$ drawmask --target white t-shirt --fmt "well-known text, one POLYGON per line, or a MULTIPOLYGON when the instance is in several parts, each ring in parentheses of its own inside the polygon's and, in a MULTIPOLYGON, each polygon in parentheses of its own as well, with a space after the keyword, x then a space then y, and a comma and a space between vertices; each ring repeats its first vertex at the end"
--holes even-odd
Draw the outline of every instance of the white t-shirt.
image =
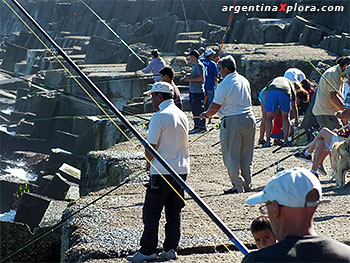
POLYGON ((287 70, 286 71, 283 76, 291 81, 296 82, 296 81, 300 82, 306 78, 305 74, 299 69, 295 68, 291 68, 287 70))
POLYGON ((221 118, 227 116, 237 115, 250 112, 252 109, 251 96, 250 85, 248 80, 244 77, 236 72, 234 72, 225 76, 224 80, 219 84, 216 90, 213 101, 215 103, 221 105, 221 107, 218 112, 218 116, 221 118))
MULTIPOLYGON (((178 174, 189 174, 190 168, 188 148, 188 135, 189 127, 186 115, 174 104, 173 100, 164 100, 159 106, 160 110, 153 115, 150 122, 147 140, 152 144, 156 144, 158 152, 178 174)), ((156 158, 153 158, 151 162, 152 164, 150 170, 150 174, 159 174, 157 173, 168 174, 170 173, 162 166, 156 158), (158 170, 158 171, 153 167, 154 165, 158 170)))

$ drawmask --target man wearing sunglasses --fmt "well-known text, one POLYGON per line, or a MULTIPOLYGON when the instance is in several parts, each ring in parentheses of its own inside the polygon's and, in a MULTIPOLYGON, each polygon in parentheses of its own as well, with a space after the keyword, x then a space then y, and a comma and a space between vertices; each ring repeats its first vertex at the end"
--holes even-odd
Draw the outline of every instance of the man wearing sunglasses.
POLYGON ((350 247, 337 241, 317 235, 313 226, 313 216, 319 204, 328 202, 320 199, 322 195, 321 184, 315 175, 305 168, 292 168, 280 172, 272 177, 262 192, 250 196, 247 200, 247 204, 251 204, 265 203, 259 208, 261 213, 267 214, 271 222, 272 230, 279 241, 278 243, 250 253, 241 261, 245 263, 252 262, 350 262, 350 247))

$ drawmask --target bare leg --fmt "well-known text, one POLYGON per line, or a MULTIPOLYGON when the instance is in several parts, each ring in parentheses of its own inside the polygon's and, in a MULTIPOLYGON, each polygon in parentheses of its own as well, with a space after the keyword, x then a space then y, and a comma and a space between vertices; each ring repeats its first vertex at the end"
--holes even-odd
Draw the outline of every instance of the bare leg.
POLYGON ((267 112, 266 121, 266 126, 265 124, 266 130, 266 141, 269 142, 270 142, 270 138, 272 129, 272 121, 274 117, 275 113, 273 112, 267 112))
POLYGON ((287 141, 289 133, 289 128, 290 130, 291 125, 289 117, 289 112, 285 112, 281 111, 282 119, 283 121, 282 126, 284 141, 287 141))
POLYGON ((308 149, 308 152, 311 154, 315 149, 318 142, 316 141, 321 140, 322 140, 323 144, 325 140, 329 145, 330 144, 332 140, 332 136, 337 134, 332 132, 327 128, 322 128, 321 130, 313 141, 310 145, 308 149))
POLYGON ((313 163, 312 168, 312 170, 317 171, 318 167, 323 161, 325 158, 330 152, 327 148, 326 150, 325 141, 326 140, 318 138, 315 142, 315 151, 313 163))
POLYGON ((264 139, 266 125, 266 121, 267 115, 263 102, 261 102, 262 119, 262 121, 260 127, 260 132, 259 141, 265 140, 264 139))

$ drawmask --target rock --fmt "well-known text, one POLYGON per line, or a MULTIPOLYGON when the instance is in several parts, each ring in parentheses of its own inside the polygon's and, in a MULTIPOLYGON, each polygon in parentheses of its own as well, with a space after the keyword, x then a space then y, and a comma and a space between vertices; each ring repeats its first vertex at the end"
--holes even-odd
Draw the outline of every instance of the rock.
MULTIPOLYGON (((89 44, 87 48, 87 53, 85 58, 84 63, 89 64, 111 64, 115 63, 117 59, 121 57, 119 50, 120 50, 121 44, 113 41, 100 38, 96 37, 91 37, 89 44)), ((126 58, 129 53, 128 51, 127 53, 123 55, 126 55, 125 59, 122 60, 126 63, 126 58)), ((120 58, 119 60, 121 63, 120 58)))
POLYGON ((322 37, 322 31, 315 27, 307 25, 305 25, 303 32, 301 36, 300 43, 304 45, 311 46, 317 45, 319 44, 322 37))
POLYGON ((320 47, 323 49, 328 50, 330 45, 331 39, 331 37, 329 36, 325 36, 322 41, 321 40, 320 47))
POLYGON ((314 82, 318 83, 320 79, 322 74, 329 68, 331 67, 330 65, 322 62, 318 62, 316 65, 317 70, 318 68, 318 72, 315 70, 313 70, 310 74, 308 78, 310 81, 314 81, 314 82))
POLYGON ((285 38, 285 26, 281 24, 277 25, 273 25, 267 26, 264 30, 264 43, 283 43, 285 38))
POLYGON ((330 51, 336 54, 338 54, 340 43, 342 38, 340 37, 342 36, 337 35, 336 36, 332 36, 330 41, 329 50, 330 51))
POLYGON ((39 225, 51 200, 48 198, 37 194, 29 193, 23 193, 23 194, 20 200, 20 204, 17 209, 17 212, 15 217, 14 222, 19 222, 27 224, 32 231, 39 225))
MULTIPOLYGON (((70 188, 73 188, 79 192, 79 186, 76 184, 70 182, 64 178, 58 173, 56 173, 53 178, 49 183, 45 191, 42 192, 42 195, 44 195, 50 198, 57 200, 65 200, 72 199, 68 196, 68 192, 70 191, 70 188)), ((79 198, 79 193, 78 196, 79 198)))
POLYGON ((23 134, 30 135, 32 133, 34 125, 32 122, 28 122, 24 120, 21 120, 17 125, 16 130, 16 134, 23 134))
MULTIPOLYGON (((36 242, 34 242, 31 246, 24 249, 15 255, 11 257, 11 262, 58 262, 60 255, 61 238, 60 231, 53 231, 46 236, 36 242)), ((14 222, 10 222, 0 221, 0 227, 1 231, 0 242, 1 243, 0 250, 0 256, 2 259, 7 255, 17 250, 19 246, 33 239, 37 235, 39 231, 43 231, 47 229, 42 228, 33 234, 29 229, 28 225, 22 223, 14 222)))
POLYGON ((2 154, 6 153, 7 147, 8 142, 11 136, 12 136, 11 133, 6 131, 0 130, 0 145, 1 145, 0 149, 0 153, 2 154))
POLYGON ((36 114, 31 112, 21 112, 14 110, 16 111, 11 112, 10 121, 13 122, 19 122, 21 120, 33 121, 33 120, 36 116, 36 114))
POLYGON ((342 37, 339 45, 338 52, 339 55, 347 55, 350 53, 345 50, 349 50, 350 48, 350 33, 342 33, 342 37))
POLYGON ((70 152, 74 151, 75 148, 78 140, 79 139, 79 135, 77 135, 62 131, 58 130, 56 130, 55 133, 52 147, 56 148, 60 148, 70 152))
POLYGON ((27 49, 23 47, 14 44, 8 43, 7 44, 6 52, 3 58, 2 64, 0 66, 3 69, 13 72, 14 70, 15 64, 26 59, 27 49))
POLYGON ((54 148, 56 149, 51 149, 47 165, 47 170, 44 171, 49 174, 53 174, 58 171, 59 167, 60 167, 65 163, 77 168, 77 169, 81 170, 81 169, 83 165, 83 157, 79 157, 75 155, 74 155, 70 152, 63 150, 64 149, 54 148))
POLYGON ((186 52, 187 54, 188 49, 198 49, 200 46, 200 41, 198 40, 176 40, 175 44, 176 48, 176 55, 183 56, 186 52))
POLYGON ((12 136, 8 137, 8 141, 6 151, 9 154, 14 152, 15 151, 30 151, 42 153, 48 153, 50 148, 47 141, 43 139, 36 138, 32 138, 26 135, 10 135, 12 136))
POLYGON ((81 171, 78 169, 65 163, 59 168, 59 171, 60 175, 69 181, 73 183, 78 184, 80 183, 81 175, 81 171))
POLYGON ((5 212, 7 212, 13 208, 14 203, 16 194, 19 186, 17 183, 8 181, 0 180, 0 212, 1 214, 5 212))
POLYGON ((144 163, 144 156, 143 152, 136 152, 130 148, 131 146, 130 142, 123 142, 125 143, 120 143, 104 152, 89 152, 85 160, 81 175, 80 192, 81 195, 85 195, 91 192, 100 190, 110 186, 114 186, 118 184, 128 176, 134 172, 140 170, 144 163))
POLYGON ((131 72, 132 72, 145 68, 147 64, 147 57, 142 57, 138 56, 145 62, 141 62, 134 54, 129 54, 127 61, 126 70, 126 71, 131 72))
POLYGON ((303 31, 305 26, 307 25, 311 25, 311 22, 306 19, 302 17, 297 15, 293 20, 290 25, 288 33, 285 42, 298 42, 300 37, 300 35, 303 31))

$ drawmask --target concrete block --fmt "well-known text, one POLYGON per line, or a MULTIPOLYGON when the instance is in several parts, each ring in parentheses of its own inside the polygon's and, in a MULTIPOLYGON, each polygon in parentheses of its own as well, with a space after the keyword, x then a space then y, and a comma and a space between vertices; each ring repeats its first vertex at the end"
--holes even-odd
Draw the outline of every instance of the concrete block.
POLYGON ((180 55, 182 56, 186 53, 188 49, 198 49, 200 46, 200 41, 198 40, 178 40, 175 42, 176 50, 176 55, 180 55))
POLYGON ((72 166, 65 163, 59 168, 59 171, 60 175, 66 179, 71 182, 79 185, 81 176, 81 171, 78 169, 72 166))
POLYGON ((32 133, 34 125, 33 122, 28 122, 24 120, 21 120, 17 125, 16 130, 16 134, 26 134, 30 135, 32 133))
POLYGON ((7 150, 7 145, 11 136, 12 136, 11 133, 6 131, 0 130, 0 153, 4 154, 7 150))
POLYGON ((341 36, 337 35, 336 36, 332 36, 330 42, 329 51, 330 51, 337 54, 338 53, 341 40, 342 39, 341 36))
POLYGON ((77 168, 77 169, 81 169, 83 165, 83 158, 80 158, 74 155, 70 152, 63 150, 64 149, 54 148, 56 149, 51 149, 50 155, 49 157, 47 170, 46 172, 50 173, 54 173, 65 163, 77 168))
POLYGON ((6 52, 3 58, 2 64, 0 66, 3 69, 10 71, 14 71, 15 64, 26 59, 27 49, 23 47, 14 44, 8 43, 7 44, 6 52))
POLYGON ((36 194, 30 193, 23 193, 20 202, 14 221, 15 222, 20 222, 24 223, 28 225, 32 231, 39 225, 48 206, 52 199, 36 194))
POLYGON ((304 45, 310 46, 317 45, 320 43, 322 36, 322 31, 317 28, 312 26, 306 25, 301 36, 300 43, 304 45))
POLYGON ((307 20, 302 17, 298 16, 296 16, 292 22, 289 28, 285 43, 286 42, 298 42, 300 34, 303 32, 304 26, 309 25, 311 25, 311 22, 307 20))
POLYGON ((79 137, 79 135, 75 135, 70 133, 58 130, 56 130, 54 137, 53 143, 52 147, 56 148, 60 148, 65 150, 71 152, 75 149, 76 144, 79 137))
POLYGON ((13 182, 1 180, 0 183, 0 213, 2 213, 7 212, 13 208, 13 206, 15 199, 15 195, 18 189, 18 184, 13 182))
POLYGON ((32 138, 27 135, 12 135, 11 137, 10 135, 7 145, 6 152, 9 154, 14 152, 15 151, 28 151, 44 153, 48 153, 50 148, 51 148, 47 141, 43 139, 33 138, 32 138))
POLYGON ((75 184, 70 182, 64 178, 58 173, 56 173, 53 178, 49 183, 46 189, 42 194, 48 197, 58 200, 65 200, 70 189, 70 187, 77 187, 79 186, 75 184))
POLYGON ((326 38, 325 36, 321 42, 320 47, 323 49, 328 50, 330 45, 331 38, 330 36, 326 36, 326 38))
MULTIPOLYGON (((134 72, 138 70, 143 69, 145 66, 145 64, 140 61, 134 54, 129 54, 127 61, 126 70, 126 71, 130 72, 134 72)), ((147 63, 147 57, 141 57, 142 60, 147 63)))

